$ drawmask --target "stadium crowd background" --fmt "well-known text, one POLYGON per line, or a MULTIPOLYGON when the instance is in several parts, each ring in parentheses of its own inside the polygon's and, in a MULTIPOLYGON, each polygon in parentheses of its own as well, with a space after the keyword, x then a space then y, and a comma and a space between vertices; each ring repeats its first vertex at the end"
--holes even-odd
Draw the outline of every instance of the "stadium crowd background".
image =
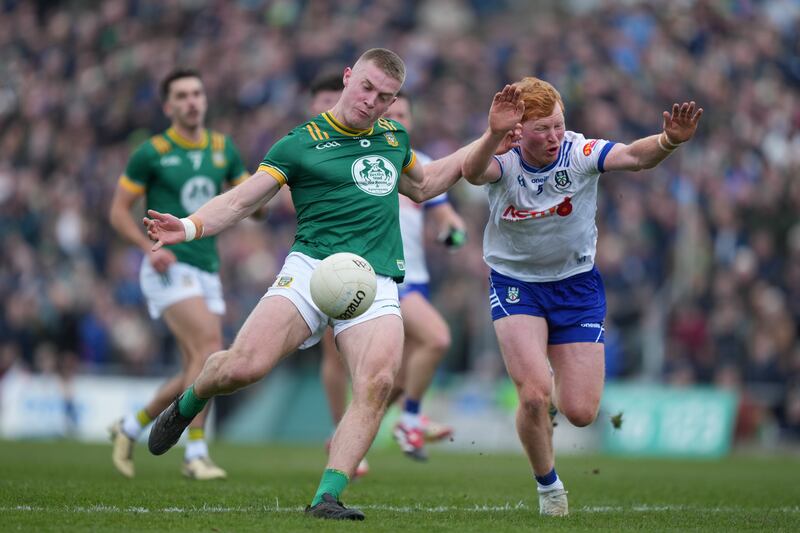
MULTIPOLYGON (((367 47, 381 46, 396 50, 408 63, 406 90, 415 102, 414 146, 434 157, 444 155, 482 132, 491 95, 505 83, 533 74, 554 83, 565 99, 568 130, 625 142, 659 131, 661 113, 671 102, 694 99, 706 110, 698 136, 655 171, 604 176, 600 189, 598 263, 608 291, 607 352, 609 379, 648 379, 677 384, 710 383, 742 392, 739 434, 746 439, 768 423, 787 438, 800 438, 800 184, 800 1, 652 1, 376 0, 236 1, 186 0, 28 1, 2 0, 0 6, 0 374, 13 366, 39 373, 121 373, 157 376, 175 364, 174 349, 164 328, 149 321, 137 283, 141 253, 120 241, 106 221, 112 191, 133 147, 168 124, 160 109, 156 83, 176 64, 200 68, 210 102, 209 127, 232 135, 251 171, 274 141, 307 116, 307 85, 321 70, 342 69, 367 47)), ((470 239, 464 250, 448 255, 430 239, 429 248, 435 302, 453 327, 453 344, 440 377, 469 374, 495 378, 505 375, 487 310, 487 271, 481 259, 481 236, 487 210, 482 190, 461 183, 451 197, 468 222, 470 239)), ((292 213, 276 205, 267 221, 247 221, 220 238, 227 309, 225 329, 229 339, 271 282, 294 236, 292 213)))

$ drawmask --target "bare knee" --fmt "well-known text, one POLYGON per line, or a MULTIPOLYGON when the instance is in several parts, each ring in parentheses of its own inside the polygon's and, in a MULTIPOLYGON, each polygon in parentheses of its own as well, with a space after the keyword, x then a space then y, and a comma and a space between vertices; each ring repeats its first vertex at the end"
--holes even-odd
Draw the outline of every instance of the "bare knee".
POLYGON ((566 406, 560 411, 568 420, 571 424, 577 427, 584 427, 594 422, 597 416, 599 407, 597 405, 593 405, 588 402, 583 404, 566 406))
POLYGON ((196 358, 201 361, 205 361, 213 354, 221 350, 222 348, 222 339, 221 332, 216 330, 213 328, 209 328, 209 331, 198 332, 197 337, 192 342, 192 349, 196 358))
POLYGON ((430 338, 430 345, 434 351, 442 356, 448 351, 451 345, 451 336, 448 328, 442 328, 441 330, 434 333, 430 338))
POLYGON ((549 410, 550 402, 550 393, 546 389, 534 386, 519 387, 519 392, 520 410, 526 417, 533 418, 537 417, 549 410))
POLYGON ((353 383, 353 402, 364 402, 372 408, 379 409, 386 405, 394 387, 394 375, 389 371, 382 371, 373 375, 356 378, 353 383))

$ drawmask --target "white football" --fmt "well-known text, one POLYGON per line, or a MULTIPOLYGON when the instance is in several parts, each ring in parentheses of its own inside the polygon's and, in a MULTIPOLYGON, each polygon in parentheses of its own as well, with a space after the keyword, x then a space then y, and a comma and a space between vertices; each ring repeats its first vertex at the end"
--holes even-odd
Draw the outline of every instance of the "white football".
POLYGON ((343 252, 331 255, 320 262, 313 272, 310 283, 310 290, 312 299, 319 309, 330 317, 341 320, 352 319, 364 313, 371 305, 375 299, 377 281, 375 273, 369 262, 360 256, 352 253, 343 252))

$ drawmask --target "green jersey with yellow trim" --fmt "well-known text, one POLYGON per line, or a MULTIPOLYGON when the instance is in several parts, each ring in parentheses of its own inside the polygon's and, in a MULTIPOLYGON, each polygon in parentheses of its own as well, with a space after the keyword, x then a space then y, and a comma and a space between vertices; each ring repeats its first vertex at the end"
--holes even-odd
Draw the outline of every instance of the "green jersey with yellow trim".
MULTIPOLYGON (((184 218, 191 214, 209 200, 220 193, 225 182, 235 185, 249 177, 237 149, 229 138, 217 132, 204 131, 202 141, 194 143, 180 136, 174 129, 170 128, 162 134, 154 136, 137 148, 131 156, 124 173, 120 178, 119 184, 134 194, 145 194, 146 208, 184 218)), ((215 272, 220 268, 215 236, 167 247, 175 254, 178 261, 192 265, 209 272, 215 272)))
POLYGON ((271 148, 258 169, 267 172, 282 184, 288 184, 297 214, 297 231, 292 249, 320 260, 336 252, 350 252, 360 255, 369 261, 377 273, 402 281, 405 269, 399 221, 398 182, 401 173, 411 168, 416 162, 406 130, 397 122, 380 118, 370 130, 354 130, 343 125, 327 112, 294 129, 271 148))

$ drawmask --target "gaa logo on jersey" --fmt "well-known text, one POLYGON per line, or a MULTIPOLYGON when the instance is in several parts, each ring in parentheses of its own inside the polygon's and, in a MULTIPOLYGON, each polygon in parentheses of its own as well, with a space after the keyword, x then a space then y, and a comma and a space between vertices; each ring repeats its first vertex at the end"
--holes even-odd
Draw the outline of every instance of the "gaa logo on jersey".
POLYGON ((192 213, 198 209, 216 195, 217 190, 213 181, 209 178, 205 176, 195 176, 186 181, 181 189, 181 204, 186 212, 192 213))
POLYGON ((392 163, 387 159, 381 156, 375 155, 363 157, 356 159, 352 165, 351 170, 352 176, 359 189, 371 195, 378 196, 384 196, 393 191, 398 178, 398 172, 392 163))

